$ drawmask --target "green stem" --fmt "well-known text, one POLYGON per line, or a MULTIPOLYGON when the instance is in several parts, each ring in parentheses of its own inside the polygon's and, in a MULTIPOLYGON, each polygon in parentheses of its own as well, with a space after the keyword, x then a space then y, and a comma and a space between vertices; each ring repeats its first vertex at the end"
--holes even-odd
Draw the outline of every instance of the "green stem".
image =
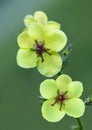
POLYGON ((76 118, 77 122, 79 126, 79 130, 83 130, 83 126, 81 121, 80 118, 76 118))

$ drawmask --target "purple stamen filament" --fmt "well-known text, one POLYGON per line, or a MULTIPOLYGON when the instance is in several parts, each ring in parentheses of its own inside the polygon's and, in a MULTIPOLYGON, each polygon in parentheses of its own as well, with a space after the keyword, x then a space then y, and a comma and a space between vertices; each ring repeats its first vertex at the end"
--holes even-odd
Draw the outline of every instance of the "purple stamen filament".
POLYGON ((59 111, 60 109, 61 111, 62 106, 67 98, 68 97, 64 94, 66 93, 61 93, 63 94, 59 94, 56 98, 55 102, 52 104, 50 105, 53 106, 57 103, 61 104, 60 105, 59 111))
POLYGON ((41 57, 42 63, 44 61, 43 54, 44 52, 50 55, 51 55, 45 47, 43 43, 42 42, 34 41, 36 42, 35 47, 36 54, 41 57))

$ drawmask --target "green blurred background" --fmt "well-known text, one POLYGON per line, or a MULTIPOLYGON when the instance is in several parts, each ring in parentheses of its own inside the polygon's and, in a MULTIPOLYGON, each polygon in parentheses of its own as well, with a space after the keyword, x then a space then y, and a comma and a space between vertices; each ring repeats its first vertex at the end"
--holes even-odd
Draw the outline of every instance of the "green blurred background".
MULTIPOLYGON (((23 21, 24 16, 28 14, 32 14, 38 10, 43 10, 48 14, 49 20, 54 20, 60 22, 62 26, 62 30, 65 32, 68 37, 68 42, 71 42, 73 45, 73 50, 71 54, 70 61, 64 72, 68 74, 75 80, 79 80, 83 82, 84 86, 84 93, 82 97, 84 99, 92 93, 92 83, 91 85, 92 79, 92 0, 0 0, 0 130, 59 130, 57 129, 65 130, 69 130, 72 124, 76 124, 76 120, 72 118, 66 116, 64 119, 57 123, 49 123, 42 118, 40 110, 40 103, 37 98, 39 94, 39 86, 40 82, 46 78, 40 75, 36 69, 23 69, 18 67, 16 63, 16 55, 18 48, 16 40, 19 33, 23 30, 24 26, 23 21), (67 121, 67 126, 66 124, 67 121)), ((85 130, 92 130, 92 107, 88 107, 85 114, 81 119, 84 121, 85 130)))

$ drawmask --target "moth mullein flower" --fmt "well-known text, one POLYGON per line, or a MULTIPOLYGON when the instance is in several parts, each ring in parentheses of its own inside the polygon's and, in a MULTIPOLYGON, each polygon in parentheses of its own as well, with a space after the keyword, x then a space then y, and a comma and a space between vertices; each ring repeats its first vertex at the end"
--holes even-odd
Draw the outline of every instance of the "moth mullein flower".
POLYGON ((69 116, 76 118, 77 118, 81 117, 84 113, 85 109, 85 106, 83 100, 79 98, 82 94, 83 90, 83 86, 81 82, 77 81, 72 81, 72 79, 67 75, 63 74, 59 76, 56 80, 50 79, 48 79, 42 82, 40 86, 40 91, 41 95, 45 100, 42 105, 41 111, 42 113, 43 118, 50 122, 57 122, 61 120, 65 115, 66 113, 69 116))
POLYGON ((37 67, 38 71, 45 76, 50 77, 54 76, 56 74, 61 70, 62 64, 62 59, 60 55, 57 53, 59 52, 64 48, 67 42, 67 38, 64 32, 58 29, 54 28, 48 29, 38 22, 31 22, 31 23, 27 29, 26 29, 20 34, 19 35, 17 39, 18 44, 20 48, 17 54, 17 63, 20 67, 27 68, 32 68, 37 67))

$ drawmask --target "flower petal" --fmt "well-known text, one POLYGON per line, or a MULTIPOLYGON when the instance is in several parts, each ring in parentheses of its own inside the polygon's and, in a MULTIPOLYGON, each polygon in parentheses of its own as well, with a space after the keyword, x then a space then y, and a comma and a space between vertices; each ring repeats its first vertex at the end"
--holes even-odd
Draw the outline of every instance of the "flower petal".
POLYGON ((46 23, 48 19, 46 14, 44 12, 40 11, 36 11, 34 14, 34 19, 38 21, 39 23, 44 24, 46 23))
POLYGON ((37 63, 37 67, 39 72, 45 76, 47 77, 51 77, 58 73, 61 69, 62 64, 62 60, 59 54, 54 52, 50 55, 45 53, 43 56, 44 60, 42 63, 41 59, 41 57, 37 63))
POLYGON ((43 41, 44 31, 43 27, 40 23, 34 22, 33 22, 29 25, 28 30, 29 35, 39 42, 39 41, 43 41))
POLYGON ((73 98, 75 99, 70 99, 65 102, 65 110, 66 114, 72 117, 76 118, 80 117, 84 114, 85 108, 84 102, 80 99, 78 98, 73 98))
POLYGON ((34 41, 34 39, 33 38, 29 36, 27 31, 24 31, 20 34, 19 35, 17 39, 17 40, 19 47, 27 49, 25 48, 29 48, 28 49, 33 47, 34 41))
POLYGON ((20 67, 27 68, 32 68, 36 66, 37 56, 33 51, 29 50, 19 49, 18 53, 17 54, 17 63, 20 67))
POLYGON ((57 122, 61 120, 65 115, 65 114, 64 110, 60 111, 59 108, 60 107, 59 104, 56 104, 53 106, 50 105, 54 103, 52 102, 55 102, 55 99, 50 99, 46 101, 42 104, 42 113, 43 119, 44 117, 47 121, 52 122, 57 122))
POLYGON ((56 22, 52 21, 48 21, 46 25, 45 24, 45 29, 49 31, 49 30, 54 28, 55 29, 60 29, 60 24, 56 22))
POLYGON ((35 20, 33 16, 31 15, 26 15, 24 19, 24 24, 28 27, 29 26, 31 22, 35 22, 35 20))
POLYGON ((49 32, 46 31, 44 39, 45 37, 45 44, 46 48, 53 50, 57 52, 61 51, 65 46, 67 41, 67 37, 66 37, 65 33, 60 30, 56 29, 50 29, 50 30, 47 31, 49 32))
POLYGON ((69 86, 68 93, 66 94, 70 97, 68 98, 75 98, 80 97, 83 91, 83 86, 81 82, 77 81, 74 81, 70 83, 69 86))
POLYGON ((64 92, 68 91, 68 86, 70 82, 71 84, 72 80, 68 75, 64 74, 63 74, 59 76, 56 80, 57 83, 60 91, 64 92))
POLYGON ((57 96, 58 88, 56 83, 55 80, 51 79, 46 79, 48 80, 43 81, 40 86, 40 92, 43 98, 47 99, 52 98, 57 96))

